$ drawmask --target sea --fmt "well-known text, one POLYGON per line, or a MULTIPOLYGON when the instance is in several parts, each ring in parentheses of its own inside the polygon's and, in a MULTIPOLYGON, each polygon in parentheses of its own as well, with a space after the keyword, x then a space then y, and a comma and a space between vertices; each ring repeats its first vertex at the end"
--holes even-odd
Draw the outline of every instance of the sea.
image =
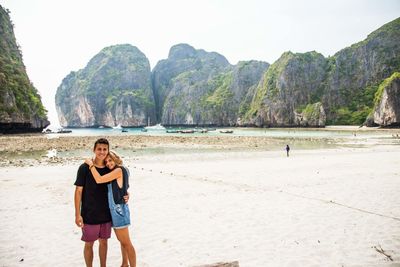
POLYGON ((343 138, 361 136, 361 137, 378 138, 392 137, 394 130, 384 130, 376 128, 369 128, 354 126, 328 126, 324 128, 255 128, 239 127, 225 128, 213 128, 205 133, 200 132, 201 128, 167 128, 164 130, 149 130, 144 133, 143 128, 123 128, 124 132, 120 129, 108 128, 64 128, 64 130, 70 130, 72 133, 54 134, 48 135, 49 137, 68 136, 115 136, 134 135, 167 136, 224 136, 228 135, 233 136, 255 136, 279 138, 343 138), (193 133, 170 133, 171 131, 182 130, 192 130, 196 131, 193 133), (233 133, 224 133, 224 131, 230 131, 233 133))

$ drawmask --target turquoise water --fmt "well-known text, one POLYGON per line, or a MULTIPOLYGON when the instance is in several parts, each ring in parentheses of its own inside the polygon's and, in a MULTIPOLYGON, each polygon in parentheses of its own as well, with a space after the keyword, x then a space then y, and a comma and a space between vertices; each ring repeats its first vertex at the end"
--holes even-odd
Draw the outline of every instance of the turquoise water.
MULTIPOLYGON (((361 130, 357 127, 342 127, 339 129, 328 127, 326 128, 218 128, 214 131, 210 131, 206 133, 195 132, 190 134, 176 133, 168 133, 164 130, 150 130, 144 133, 141 128, 125 128, 126 132, 110 128, 65 128, 72 131, 72 133, 62 134, 64 136, 104 136, 133 135, 156 136, 237 136, 258 136, 280 138, 278 137, 287 138, 345 138, 357 136, 372 137, 391 137, 391 133, 383 130, 377 130, 371 129, 365 130, 361 130), (220 133, 220 130, 225 130, 230 129, 234 132, 229 134, 220 133)), ((48 136, 59 136, 59 134, 52 134, 48 136)), ((168 128, 168 130, 178 129, 176 128, 168 128)), ((194 129, 192 128, 179 128, 182 129, 194 129)))
MULTIPOLYGON (((196 132, 191 134, 175 133, 168 133, 164 130, 150 130, 147 132, 142 132, 141 128, 124 128, 129 132, 108 128, 95 129, 91 128, 70 129, 72 133, 62 134, 48 134, 47 138, 55 138, 59 136, 122 136, 126 135, 137 136, 218 136, 238 136, 269 137, 275 140, 267 144, 255 145, 244 148, 224 146, 220 148, 216 147, 195 147, 191 146, 183 147, 139 147, 135 149, 122 148, 122 147, 114 149, 126 157, 137 157, 154 154, 191 153, 209 153, 221 151, 226 152, 230 152, 246 150, 251 151, 264 151, 283 150, 288 142, 293 150, 312 149, 325 149, 334 148, 338 146, 345 147, 362 147, 372 140, 372 143, 400 145, 400 139, 391 137, 397 134, 400 136, 400 129, 385 130, 379 129, 361 129, 353 127, 302 128, 218 128, 214 131, 203 133, 196 132), (233 134, 228 134, 220 133, 220 130, 226 130, 228 129, 233 130, 233 134)), ((49 151, 43 151, 13 152, 7 152, 0 154, 0 165, 2 160, 6 160, 22 161, 26 159, 38 159, 47 158, 49 151)), ((57 151, 57 157, 68 159, 87 157, 91 155, 91 151, 87 149, 75 149, 67 151, 57 151)))

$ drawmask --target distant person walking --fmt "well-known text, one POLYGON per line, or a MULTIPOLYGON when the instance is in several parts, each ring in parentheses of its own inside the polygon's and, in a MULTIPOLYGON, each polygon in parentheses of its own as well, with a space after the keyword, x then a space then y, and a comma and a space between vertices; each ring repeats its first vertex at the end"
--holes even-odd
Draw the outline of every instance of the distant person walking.
POLYGON ((290 149, 289 145, 286 145, 287 158, 288 156, 289 158, 289 153, 290 149))

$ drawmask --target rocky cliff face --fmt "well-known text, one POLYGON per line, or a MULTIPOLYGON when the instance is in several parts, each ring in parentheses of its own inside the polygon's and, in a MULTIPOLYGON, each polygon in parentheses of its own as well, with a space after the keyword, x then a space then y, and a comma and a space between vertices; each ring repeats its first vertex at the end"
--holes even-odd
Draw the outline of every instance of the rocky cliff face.
POLYGON ((207 95, 215 89, 220 76, 232 69, 232 67, 226 59, 220 54, 213 52, 207 52, 203 50, 197 50, 186 44, 179 44, 171 48, 168 59, 160 61, 155 67, 153 71, 153 87, 159 108, 158 113, 163 124, 173 125, 190 124, 208 124, 212 123, 204 115, 205 110, 202 101, 207 95))
POLYGON ((264 62, 256 61, 239 62, 236 66, 232 66, 224 57, 216 53, 197 50, 186 44, 180 44, 171 48, 168 59, 160 61, 153 70, 153 89, 158 99, 161 123, 169 125, 185 125, 189 124, 202 125, 219 125, 223 126, 240 124, 240 111, 246 109, 250 101, 245 97, 251 87, 257 84, 263 72, 268 68, 269 64, 264 62))
POLYGON ((153 93, 151 89, 151 79, 150 66, 148 60, 142 52, 134 46, 128 45, 118 45, 105 48, 93 58, 90 61, 85 68, 76 72, 72 72, 63 80, 56 93, 56 105, 60 123, 63 127, 82 127, 113 126, 119 125, 126 126, 139 126, 146 125, 148 120, 155 123, 155 107, 153 93))
POLYGON ((373 32, 364 40, 340 51, 330 58, 330 68, 326 82, 326 92, 322 99, 325 109, 326 109, 329 123, 334 124, 362 124, 372 109, 375 92, 382 81, 390 76, 396 71, 400 71, 400 17, 373 32))
MULTIPOLYGON (((282 54, 280 59, 270 66, 263 76, 257 88, 250 107, 245 116, 245 124, 260 126, 276 126, 280 127, 299 126, 304 126, 299 118, 308 104, 313 104, 318 102, 324 90, 323 83, 326 77, 326 71, 328 64, 327 60, 320 54, 315 52, 311 52, 303 54, 296 54, 289 52, 282 54)), ((313 113, 318 118, 308 118, 307 126, 324 126, 325 121, 319 119, 325 116, 322 106, 315 110, 321 110, 321 114, 313 113), (318 122, 318 124, 313 124, 313 122, 318 122)))
MULTIPOLYGON (((298 53, 286 52, 271 66, 266 62, 252 61, 240 62, 234 67, 220 54, 196 49, 186 44, 178 44, 171 48, 167 59, 159 61, 151 73, 151 78, 147 59, 137 48, 127 45, 106 48, 92 59, 86 68, 68 75, 58 89, 56 102, 61 125, 81 127, 102 125, 113 126, 119 124, 126 126, 146 125, 147 118, 151 118, 151 123, 160 122, 166 125, 201 125, 279 127, 323 127, 327 124, 346 124, 361 125, 369 115, 368 124, 373 123, 374 98, 380 83, 394 73, 400 71, 400 18, 383 26, 369 35, 365 40, 343 49, 331 57, 326 58, 317 52, 298 53)), ((386 109, 377 116, 376 122, 380 125, 396 125, 392 115, 396 112, 386 109)), ((388 90, 384 95, 386 105, 395 106, 397 102, 391 99, 397 95, 388 90)))
POLYGON ((370 34, 365 40, 340 51, 330 58, 326 58, 315 52, 301 54, 285 53, 272 65, 264 75, 257 88, 249 110, 246 114, 244 124, 260 126, 304 126, 300 117, 307 105, 319 103, 320 114, 313 112, 315 118, 306 121, 308 126, 322 126, 326 124, 362 124, 370 113, 373 107, 374 96, 380 82, 396 71, 400 71, 400 19, 396 19, 370 34))
POLYGON ((385 127, 389 127, 400 126, 400 72, 396 72, 390 77, 383 81, 379 87, 377 92, 375 96, 375 105, 373 113, 373 120, 374 124, 377 124, 385 127))
POLYGON ((254 88, 258 83, 262 75, 270 65, 266 62, 256 61, 242 61, 235 65, 232 70, 218 77, 215 82, 215 89, 203 98, 204 114, 210 123, 222 126, 242 126, 242 118, 245 112, 247 111, 254 93, 254 88))
POLYGON ((39 132, 50 124, 47 118, 47 112, 41 103, 41 98, 36 89, 30 81, 27 75, 22 59, 21 52, 16 42, 12 24, 9 16, 9 12, 0 6, 0 97, 0 133, 10 133, 39 132))

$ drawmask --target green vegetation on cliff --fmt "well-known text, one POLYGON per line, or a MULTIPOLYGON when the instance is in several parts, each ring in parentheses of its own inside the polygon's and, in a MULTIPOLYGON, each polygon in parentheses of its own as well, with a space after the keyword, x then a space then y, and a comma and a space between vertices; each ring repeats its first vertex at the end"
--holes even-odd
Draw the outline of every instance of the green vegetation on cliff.
POLYGON ((0 6, 0 92, 0 122, 6 121, 11 123, 14 121, 8 121, 8 118, 19 118, 19 122, 26 122, 36 117, 36 118, 46 120, 47 118, 47 112, 42 103, 41 98, 36 89, 30 81, 27 75, 25 67, 22 60, 22 54, 19 47, 16 42, 12 24, 9 15, 9 11, 0 6))
POLYGON ((400 126, 400 72, 394 72, 390 77, 386 79, 379 85, 378 89, 375 94, 374 102, 374 106, 365 123, 366 125, 370 126, 379 125, 385 127, 400 126))
POLYGON ((64 78, 56 93, 56 102, 58 115, 62 126, 84 127, 101 125, 112 126, 120 124, 123 126, 135 126, 146 125, 148 120, 155 123, 155 106, 151 83, 151 75, 149 62, 145 55, 137 48, 128 44, 122 44, 104 48, 89 61, 85 68, 71 73, 64 78))
POLYGON ((392 80, 399 79, 400 79, 400 72, 395 72, 388 78, 383 81, 379 86, 374 96, 374 107, 376 107, 381 101, 383 93, 386 87, 394 81, 392 80))
MULTIPOLYGON (((271 112, 262 112, 271 109, 273 105, 276 110, 281 110, 279 113, 282 116, 290 116, 286 118, 281 117, 281 121, 293 121, 294 116, 293 109, 299 106, 304 106, 308 104, 320 101, 323 94, 323 83, 327 66, 327 60, 320 54, 314 51, 306 53, 293 53, 289 51, 284 53, 279 59, 268 68, 258 86, 249 109, 245 115, 245 119, 250 122, 255 119, 262 113, 266 114, 271 112), (280 112, 284 109, 286 112, 280 112)), ((267 121, 269 118, 262 118, 263 121, 267 121)))
POLYGON ((123 116, 121 107, 127 106, 144 107, 147 113, 153 112, 158 122, 165 124, 204 124, 274 126, 313 126, 320 127, 326 124, 347 124, 360 125, 372 111, 383 90, 379 88, 379 84, 393 73, 400 71, 400 18, 383 26, 372 33, 364 40, 341 50, 331 57, 326 58, 318 52, 296 53, 286 52, 270 67, 268 63, 256 61, 241 61, 234 67, 220 54, 193 48, 187 44, 177 44, 171 48, 167 59, 159 61, 151 73, 150 84, 148 63, 143 54, 134 52, 132 46, 126 45, 106 48, 93 58, 84 70, 72 73, 65 78, 57 93, 59 105, 66 105, 62 99, 67 99, 75 105, 79 105, 80 111, 98 114, 109 112, 113 113, 120 112, 119 117, 123 116), (86 99, 77 101, 77 96, 82 96, 86 99))
POLYGON ((267 97, 273 99, 277 97, 279 90, 277 84, 279 76, 283 71, 288 63, 290 59, 292 59, 294 55, 291 51, 284 53, 277 61, 270 66, 263 76, 260 84, 257 89, 252 101, 247 111, 245 111, 246 106, 243 106, 240 113, 245 114, 245 119, 249 119, 255 116, 260 109, 261 109, 263 104, 263 100, 267 97))
POLYGON ((394 72, 400 71, 400 17, 373 32, 364 40, 337 52, 334 56, 327 58, 316 52, 298 53, 285 52, 278 60, 269 67, 258 86, 250 106, 243 105, 241 111, 248 108, 245 117, 246 123, 254 125, 268 125, 279 126, 279 123, 291 122, 294 115, 293 110, 301 110, 311 103, 321 102, 326 114, 326 124, 344 124, 361 125, 374 108, 374 97, 380 83, 394 72))
POLYGON ((232 112, 234 107, 232 106, 233 102, 233 94, 230 89, 232 82, 232 72, 227 73, 219 75, 212 80, 212 88, 217 88, 208 94, 204 95, 202 98, 201 104, 204 110, 205 110, 217 117, 224 117, 228 114, 232 112))
POLYGON ((353 91, 349 90, 341 90, 340 92, 343 97, 347 99, 347 103, 346 106, 331 106, 331 112, 335 115, 328 119, 326 124, 337 125, 361 125, 365 120, 369 114, 372 110, 373 106, 374 97, 378 87, 377 85, 367 86, 364 90, 353 91))
POLYGON ((393 72, 400 71, 400 18, 399 18, 384 25, 375 31, 368 35, 366 39, 341 50, 334 55, 330 61, 329 81, 327 84, 330 92, 338 92, 326 98, 325 105, 329 108, 328 124, 349 124, 358 125, 362 124, 373 110, 375 94, 379 92, 378 88, 382 81, 391 75, 393 72))

